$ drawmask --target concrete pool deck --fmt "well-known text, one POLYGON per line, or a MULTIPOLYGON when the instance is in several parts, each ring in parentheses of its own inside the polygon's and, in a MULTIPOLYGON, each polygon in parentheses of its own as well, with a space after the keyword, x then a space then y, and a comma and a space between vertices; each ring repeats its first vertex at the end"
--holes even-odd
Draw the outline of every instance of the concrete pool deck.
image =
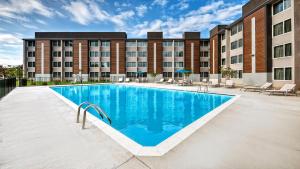
MULTIPOLYGON (((209 88, 210 92, 242 95, 239 99, 213 119, 203 126, 192 135, 165 155, 160 157, 136 157, 118 144, 100 130, 88 122, 86 130, 81 130, 81 125, 76 123, 76 112, 52 93, 45 87, 27 87, 23 88, 17 88, 0 101, 0 168, 29 168, 33 169, 38 168, 110 168, 133 169, 138 168, 177 169, 215 169, 243 169, 264 168, 277 169, 300 169, 300 97, 269 96, 262 94, 247 92, 241 92, 237 89, 209 88)), ((197 90, 197 87, 182 87, 173 85, 153 84, 137 84, 131 83, 129 85, 137 85, 189 90, 197 90)))

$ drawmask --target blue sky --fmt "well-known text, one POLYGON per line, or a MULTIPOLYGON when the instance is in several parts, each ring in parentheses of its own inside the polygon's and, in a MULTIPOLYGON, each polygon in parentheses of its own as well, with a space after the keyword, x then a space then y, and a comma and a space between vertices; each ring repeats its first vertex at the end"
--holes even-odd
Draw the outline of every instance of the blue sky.
POLYGON ((47 0, 0 0, 0 65, 17 64, 22 64, 22 38, 34 38, 34 32, 43 31, 60 31, 64 32, 79 31, 97 31, 101 32, 108 31, 126 31, 129 38, 139 37, 146 37, 147 31, 164 31, 164 37, 181 37, 183 32, 188 31, 200 31, 203 38, 209 37, 209 30, 218 24, 229 24, 241 16, 242 12, 242 6, 248 0, 125 0, 121 1, 113 0, 47 0))

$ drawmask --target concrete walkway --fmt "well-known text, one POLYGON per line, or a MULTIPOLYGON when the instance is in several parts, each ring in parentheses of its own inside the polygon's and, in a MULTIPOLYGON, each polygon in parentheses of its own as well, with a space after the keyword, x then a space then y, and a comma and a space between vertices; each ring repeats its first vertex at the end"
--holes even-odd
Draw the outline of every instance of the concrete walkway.
MULTIPOLYGON (((10 94, 0 101, 0 168, 25 169, 55 168, 62 169, 85 168, 89 169, 96 168, 103 169, 107 168, 136 169, 150 168, 159 169, 253 169, 300 169, 300 97, 292 97, 270 96, 254 93, 242 93, 236 89, 226 89, 218 88, 209 90, 213 92, 242 94, 241 98, 196 132, 186 140, 162 157, 135 157, 91 124, 87 124, 88 129, 82 131, 80 125, 75 123, 76 112, 58 98, 45 87, 28 87, 14 89, 10 94)), ((150 84, 134 84, 183 89, 183 87, 150 84)), ((196 90, 196 87, 185 87, 184 89, 196 90)))

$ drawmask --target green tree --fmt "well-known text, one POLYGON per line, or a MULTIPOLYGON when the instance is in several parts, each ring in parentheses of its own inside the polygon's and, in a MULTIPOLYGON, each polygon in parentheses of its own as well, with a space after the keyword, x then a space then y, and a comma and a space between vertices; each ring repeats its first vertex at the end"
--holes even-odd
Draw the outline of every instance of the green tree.
POLYGON ((225 77, 227 78, 225 79, 230 79, 234 74, 234 70, 229 67, 222 67, 221 70, 221 74, 225 77))

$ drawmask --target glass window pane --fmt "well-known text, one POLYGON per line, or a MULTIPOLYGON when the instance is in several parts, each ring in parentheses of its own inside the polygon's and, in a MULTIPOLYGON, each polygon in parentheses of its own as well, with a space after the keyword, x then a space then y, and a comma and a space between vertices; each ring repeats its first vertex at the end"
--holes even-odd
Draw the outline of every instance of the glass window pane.
POLYGON ((291 23, 291 19, 287 20, 284 22, 284 32, 286 33, 291 31, 292 30, 291 23))
POLYGON ((285 47, 285 56, 292 56, 292 44, 290 43, 288 44, 286 44, 285 47))
POLYGON ((274 71, 274 80, 284 80, 284 69, 282 68, 275 68, 274 71))
POLYGON ((285 68, 285 80, 292 80, 292 68, 285 68))

